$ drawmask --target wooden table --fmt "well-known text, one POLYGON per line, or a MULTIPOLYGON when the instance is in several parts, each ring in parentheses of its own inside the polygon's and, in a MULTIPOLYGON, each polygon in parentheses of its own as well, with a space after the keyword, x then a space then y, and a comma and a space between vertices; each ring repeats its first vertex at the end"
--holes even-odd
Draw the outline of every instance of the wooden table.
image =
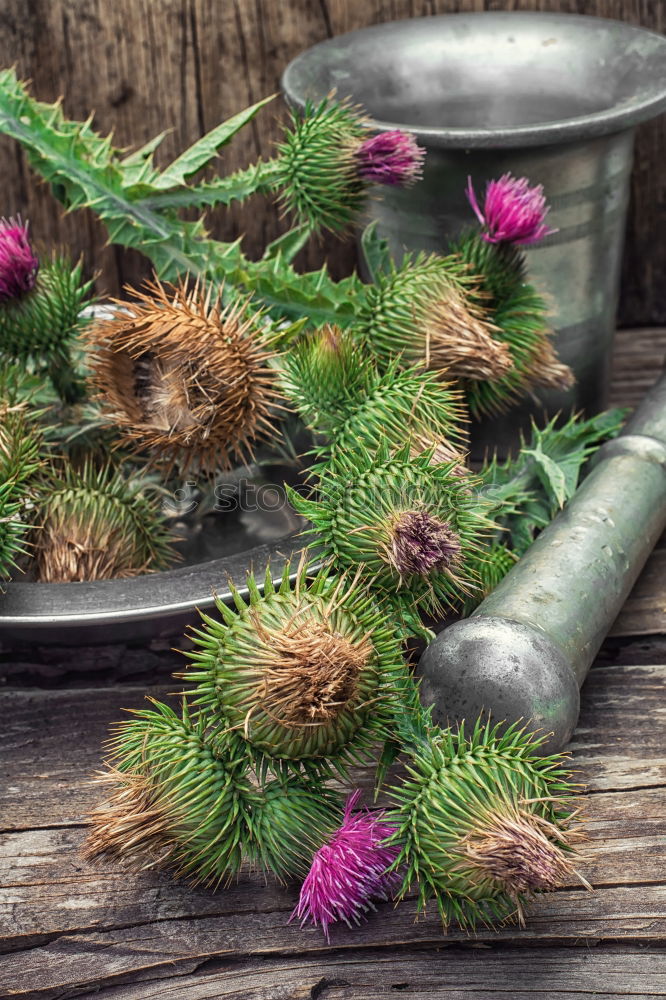
MULTIPOLYGON (((666 731, 662 693, 666 676, 666 545, 656 550, 609 637, 583 690, 581 718, 571 748, 574 766, 587 787, 584 797, 590 859, 581 869, 595 887, 592 893, 575 884, 537 900, 529 910, 526 928, 444 933, 434 915, 415 923, 413 904, 383 905, 367 924, 355 931, 335 927, 328 946, 319 931, 287 924, 296 894, 249 876, 223 892, 193 889, 156 873, 130 877, 113 865, 88 866, 78 856, 87 814, 99 795, 88 779, 101 762, 100 745, 121 709, 141 705, 146 689, 160 698, 175 686, 168 679, 179 660, 165 648, 120 647, 98 651, 0 650, 7 685, 0 698, 4 731, 0 770, 0 823, 0 995, 44 998, 94 996, 101 1000, 206 999, 234 997, 243 1000, 370 1000, 393 997, 474 1000, 609 998, 653 998, 666 996, 666 891, 664 887, 666 812, 666 731)), ((666 350, 666 331, 625 331, 618 343, 613 401, 634 405, 656 376, 658 361, 666 350)))

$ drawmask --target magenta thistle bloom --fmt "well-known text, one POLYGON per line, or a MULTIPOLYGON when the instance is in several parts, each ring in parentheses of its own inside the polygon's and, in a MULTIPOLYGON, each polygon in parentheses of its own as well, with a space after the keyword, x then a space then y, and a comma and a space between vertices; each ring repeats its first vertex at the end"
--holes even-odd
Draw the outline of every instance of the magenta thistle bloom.
POLYGON ((391 130, 372 137, 361 143, 356 152, 358 174, 363 179, 371 183, 393 186, 407 186, 420 178, 425 150, 419 146, 413 136, 400 130, 391 130))
POLYGON ((531 187, 527 178, 515 179, 510 173, 506 173, 498 180, 493 180, 487 183, 483 211, 479 206, 470 177, 468 177, 467 196, 473 210, 484 229, 482 239, 489 243, 500 243, 507 242, 522 245, 532 244, 557 231, 546 226, 544 220, 549 210, 543 192, 543 185, 531 187))
POLYGON ((33 288, 36 280, 39 264, 38 258, 34 255, 28 239, 28 224, 23 224, 20 219, 4 219, 0 219, 0 302, 17 298, 33 288))
POLYGON ((390 560, 402 577, 414 574, 426 576, 433 570, 442 570, 454 564, 459 558, 461 550, 460 540, 447 522, 443 522, 424 511, 409 511, 400 515, 393 526, 390 554, 390 560))
POLYGON ((383 842, 395 832, 395 827, 382 822, 383 813, 371 814, 368 810, 351 815, 362 793, 356 790, 347 800, 342 825, 316 853, 309 872, 301 888, 298 904, 289 919, 299 918, 302 926, 308 921, 321 927, 327 941, 330 941, 329 926, 341 919, 349 926, 359 923, 368 909, 374 909, 372 899, 387 899, 402 881, 396 872, 387 872, 399 853, 399 847, 387 847, 383 842))

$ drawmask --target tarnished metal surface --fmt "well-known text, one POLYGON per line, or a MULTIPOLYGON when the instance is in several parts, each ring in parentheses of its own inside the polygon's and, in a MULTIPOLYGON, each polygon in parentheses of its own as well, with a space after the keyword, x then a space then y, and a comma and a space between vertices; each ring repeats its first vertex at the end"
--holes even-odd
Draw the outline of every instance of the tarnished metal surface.
POLYGON ((408 190, 382 188, 368 209, 397 259, 405 249, 444 250, 450 238, 475 221, 464 194, 468 174, 481 196, 487 180, 509 171, 544 185, 552 209, 547 221, 560 232, 528 251, 529 277, 550 300, 559 356, 575 370, 578 384, 569 392, 545 391, 539 394, 540 405, 527 402, 504 417, 474 428, 477 451, 487 444, 504 449, 542 405, 551 413, 573 408, 594 412, 605 406, 633 148, 633 126, 666 108, 666 38, 619 22, 573 15, 487 12, 411 19, 360 30, 317 45, 294 60, 283 75, 283 87, 290 102, 301 107, 307 99, 319 100, 336 87, 338 96, 349 96, 364 106, 377 130, 403 127, 414 132, 427 151, 423 181, 408 190))
POLYGON ((666 523, 666 377, 665 373, 627 424, 621 437, 600 448, 593 468, 567 506, 544 531, 491 595, 484 600, 472 617, 443 631, 426 649, 419 664, 424 702, 435 705, 436 719, 474 718, 484 709, 498 719, 527 719, 533 728, 554 732, 549 745, 561 748, 569 739, 578 716, 578 691, 601 644, 666 523))

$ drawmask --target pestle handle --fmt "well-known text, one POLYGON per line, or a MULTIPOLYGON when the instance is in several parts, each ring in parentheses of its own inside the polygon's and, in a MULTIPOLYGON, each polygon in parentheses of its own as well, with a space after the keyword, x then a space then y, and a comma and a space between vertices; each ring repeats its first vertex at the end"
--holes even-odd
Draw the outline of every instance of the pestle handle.
POLYGON ((578 718, 580 687, 597 652, 655 544, 666 526, 666 373, 662 375, 617 439, 606 443, 598 452, 593 468, 571 500, 469 619, 458 622, 439 634, 426 649, 418 666, 423 704, 434 705, 433 719, 440 724, 489 712, 497 721, 525 719, 533 730, 552 732, 547 748, 559 749, 568 741, 578 718))

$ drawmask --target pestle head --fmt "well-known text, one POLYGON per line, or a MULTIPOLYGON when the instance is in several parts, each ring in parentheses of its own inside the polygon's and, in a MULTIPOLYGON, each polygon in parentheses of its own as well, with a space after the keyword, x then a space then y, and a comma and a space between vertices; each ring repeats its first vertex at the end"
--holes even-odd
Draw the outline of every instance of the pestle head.
POLYGON ((495 722, 523 720, 527 729, 541 735, 551 734, 543 745, 546 752, 554 752, 563 748, 571 737, 579 715, 579 691, 575 676, 562 651, 547 635, 535 627, 499 617, 475 616, 454 624, 436 636, 423 653, 417 667, 417 674, 421 679, 420 696, 424 707, 434 706, 433 721, 441 727, 465 719, 468 726, 482 713, 489 713, 495 722))

